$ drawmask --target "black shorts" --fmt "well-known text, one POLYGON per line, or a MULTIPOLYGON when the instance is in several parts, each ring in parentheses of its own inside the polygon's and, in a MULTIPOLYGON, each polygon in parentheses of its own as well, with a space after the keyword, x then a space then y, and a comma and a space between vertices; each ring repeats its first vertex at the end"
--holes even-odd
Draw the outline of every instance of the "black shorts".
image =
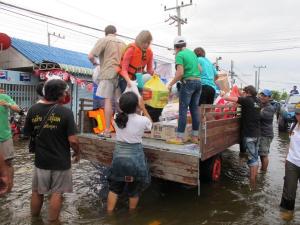
POLYGON ((158 122, 159 120, 160 115, 161 117, 162 111, 163 109, 158 108, 154 108, 148 105, 145 105, 145 107, 149 114, 153 122, 158 122))
POLYGON ((202 85, 202 90, 199 102, 199 107, 202 104, 213 104, 214 102, 215 93, 215 89, 212 87, 208 85, 202 85))

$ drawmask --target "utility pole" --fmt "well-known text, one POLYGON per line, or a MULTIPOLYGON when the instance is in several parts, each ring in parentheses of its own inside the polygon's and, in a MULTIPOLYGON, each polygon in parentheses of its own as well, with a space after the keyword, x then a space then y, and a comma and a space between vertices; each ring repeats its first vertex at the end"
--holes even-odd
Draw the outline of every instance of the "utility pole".
POLYGON ((193 5, 192 4, 192 0, 190 0, 190 3, 188 4, 184 4, 182 0, 181 5, 178 4, 178 0, 176 0, 176 5, 175 7, 167 8, 168 7, 164 6, 164 11, 167 11, 176 9, 177 15, 172 15, 174 16, 169 15, 169 18, 164 22, 172 21, 168 24, 170 25, 175 24, 173 23, 177 22, 177 26, 178 32, 177 31, 178 36, 181 36, 182 32, 181 31, 181 25, 186 24, 187 24, 187 18, 183 19, 181 17, 181 8, 189 6, 193 5))
POLYGON ((62 39, 65 39, 65 36, 60 34, 61 33, 56 34, 54 31, 53 33, 47 32, 48 42, 48 47, 50 47, 51 37, 52 36, 62 39))
POLYGON ((258 80, 258 74, 257 76, 258 73, 256 69, 255 74, 255 89, 258 90, 257 88, 258 84, 257 86, 258 82, 257 83, 258 80))
POLYGON ((215 63, 217 72, 218 71, 220 71, 219 67, 219 63, 218 62, 223 59, 222 58, 221 56, 217 57, 216 58, 216 62, 215 63))
POLYGON ((257 91, 259 91, 260 85, 260 69, 264 69, 267 67, 265 66, 261 66, 263 65, 257 66, 253 65, 255 66, 253 67, 258 69, 257 72, 257 91))
POLYGON ((231 60, 231 68, 229 72, 230 74, 231 80, 231 84, 232 86, 235 82, 235 81, 234 77, 237 76, 234 71, 234 62, 235 61, 231 60))

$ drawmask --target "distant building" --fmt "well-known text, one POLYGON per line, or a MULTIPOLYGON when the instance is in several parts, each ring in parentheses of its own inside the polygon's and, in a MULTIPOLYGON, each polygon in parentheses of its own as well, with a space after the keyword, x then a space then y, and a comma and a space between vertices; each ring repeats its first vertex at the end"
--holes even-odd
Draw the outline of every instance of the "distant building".
POLYGON ((37 98, 35 91, 35 87, 39 81, 45 80, 45 76, 58 75, 63 76, 69 83, 71 89, 72 101, 69 106, 73 111, 75 115, 78 111, 79 98, 92 98, 92 91, 87 91, 86 86, 91 84, 91 78, 93 70, 93 66, 89 61, 86 54, 54 47, 49 47, 46 45, 27 41, 15 38, 12 38, 12 46, 6 50, 0 52, 0 87, 6 90, 9 95, 13 97, 18 104, 23 107, 29 107, 36 102, 37 98))

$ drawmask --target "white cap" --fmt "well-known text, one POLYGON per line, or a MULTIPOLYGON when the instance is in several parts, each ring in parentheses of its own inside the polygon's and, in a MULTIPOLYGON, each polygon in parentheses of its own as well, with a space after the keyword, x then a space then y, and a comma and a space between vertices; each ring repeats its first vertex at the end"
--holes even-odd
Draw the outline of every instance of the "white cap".
POLYGON ((174 45, 178 45, 183 44, 185 43, 186 45, 186 38, 182 36, 177 36, 174 40, 174 45))

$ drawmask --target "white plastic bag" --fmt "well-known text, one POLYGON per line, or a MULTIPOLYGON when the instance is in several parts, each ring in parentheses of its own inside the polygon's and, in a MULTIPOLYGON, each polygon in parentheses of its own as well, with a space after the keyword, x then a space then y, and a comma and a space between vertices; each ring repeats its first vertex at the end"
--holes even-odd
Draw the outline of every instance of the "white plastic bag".
POLYGON ((135 93, 138 97, 139 98, 141 98, 141 96, 138 89, 137 84, 137 82, 135 81, 130 81, 131 83, 131 87, 129 87, 127 86, 124 92, 124 93, 129 92, 130 92, 130 91, 135 93))
POLYGON ((95 67, 93 71, 92 78, 93 82, 98 85, 99 85, 100 79, 100 65, 99 65, 95 67))

